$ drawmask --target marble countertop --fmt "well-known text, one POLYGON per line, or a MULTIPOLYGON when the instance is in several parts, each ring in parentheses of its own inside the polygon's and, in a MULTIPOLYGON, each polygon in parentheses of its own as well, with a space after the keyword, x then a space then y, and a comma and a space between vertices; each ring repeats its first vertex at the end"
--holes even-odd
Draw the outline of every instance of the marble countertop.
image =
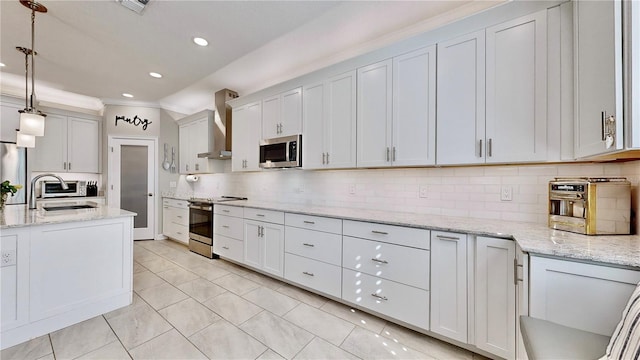
MULTIPOLYGON (((0 210, 0 229, 32 226, 71 222, 86 221, 132 216, 137 215, 135 213, 117 208, 110 207, 86 200, 79 200, 75 202, 64 201, 59 204, 63 206, 89 204, 97 206, 94 208, 86 209, 47 211, 43 209, 43 204, 38 204, 36 209, 29 210, 26 205, 8 205, 2 210, 0 210)), ((55 202, 46 202, 45 206, 55 206, 55 202)))
POLYGON ((323 207, 265 202, 246 200, 226 202, 223 204, 228 205, 277 210, 294 213, 340 218, 348 220, 365 221, 429 229, 433 230, 468 233, 476 235, 502 238, 515 240, 524 251, 533 254, 546 255, 634 267, 640 267, 640 235, 606 235, 590 236, 550 229, 545 225, 530 223, 431 215, 360 209, 323 207))

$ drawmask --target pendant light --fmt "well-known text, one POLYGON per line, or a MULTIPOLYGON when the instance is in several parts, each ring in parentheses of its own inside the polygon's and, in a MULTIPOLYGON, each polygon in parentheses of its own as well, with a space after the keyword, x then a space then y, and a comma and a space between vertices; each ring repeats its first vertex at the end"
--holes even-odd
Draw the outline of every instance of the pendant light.
POLYGON ((46 13, 48 8, 34 1, 26 0, 20 0, 20 3, 31 10, 31 49, 20 47, 16 47, 17 50, 25 54, 25 109, 20 111, 20 129, 19 133, 23 135, 44 136, 45 117, 46 115, 40 112, 35 106, 35 65, 34 56, 37 55, 34 47, 35 31, 35 12, 39 12, 46 13), (31 96, 28 95, 28 89, 29 55, 31 58, 31 96))
POLYGON ((22 133, 19 129, 16 134, 16 140, 17 138, 16 145, 17 147, 34 148, 35 146, 35 136, 22 133))

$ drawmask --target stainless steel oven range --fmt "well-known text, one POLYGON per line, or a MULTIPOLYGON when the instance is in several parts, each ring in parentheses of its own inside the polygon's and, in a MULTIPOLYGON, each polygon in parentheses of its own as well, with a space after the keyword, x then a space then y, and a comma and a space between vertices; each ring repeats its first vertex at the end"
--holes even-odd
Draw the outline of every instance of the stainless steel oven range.
POLYGON ((238 200, 246 200, 246 198, 238 197, 223 196, 218 198, 191 198, 189 201, 189 250, 208 258, 218 258, 219 256, 213 253, 213 207, 215 203, 238 200))

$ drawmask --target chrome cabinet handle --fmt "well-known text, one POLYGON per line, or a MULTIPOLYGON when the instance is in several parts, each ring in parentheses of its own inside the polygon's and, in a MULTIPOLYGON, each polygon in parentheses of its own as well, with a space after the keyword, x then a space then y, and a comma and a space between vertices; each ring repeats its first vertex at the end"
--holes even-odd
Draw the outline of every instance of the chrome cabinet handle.
POLYGON ((68 166, 68 170, 71 170, 71 164, 69 161, 68 166))
POLYGON ((393 150, 392 159, 395 163, 396 159, 396 148, 394 145, 393 150))
POLYGON ((184 166, 186 167, 186 171, 189 171, 189 165, 187 164, 184 166))
POLYGON ((227 225, 222 225, 223 228, 229 228, 229 226, 227 225))
POLYGON ((378 295, 374 293, 372 293, 371 296, 376 298, 380 300, 388 301, 388 298, 383 296, 378 295))
POLYGON ((256 214, 256 216, 261 217, 265 217, 265 215, 263 214, 256 214))
POLYGON ((311 221, 304 220, 303 222, 306 224, 315 224, 315 222, 311 221))
MULTIPOLYGON (((67 163, 65 162, 63 162, 63 169, 66 170, 67 168, 67 163)), ((603 126, 604 124, 604 119, 603 121, 603 126)), ((604 129, 604 127, 602 128, 604 129)), ((604 130, 602 131, 604 132, 604 130)), ((604 135, 603 136, 604 138, 604 135)))
POLYGON ((314 274, 309 272, 303 271, 302 273, 309 276, 314 276, 314 274))
POLYGON ((326 153, 323 152, 322 155, 322 163, 323 165, 326 164, 326 159, 325 161, 326 157, 326 153))
POLYGON ((326 156, 326 164, 329 164, 329 154, 327 151, 326 156))
POLYGON ((316 246, 314 244, 304 243, 303 244, 305 246, 312 247, 316 246))
POLYGON ((454 241, 460 240, 460 238, 451 236, 440 235, 436 235, 437 238, 447 240, 456 240, 454 241))
POLYGON ((479 141, 479 158, 480 156, 482 159, 483 154, 482 156, 483 152, 482 153, 483 148, 482 145, 483 141, 481 138, 479 141))
POLYGON ((229 250, 229 247, 225 246, 222 246, 223 249, 228 250, 229 250))
POLYGON ((199 171, 199 164, 195 164, 195 170, 198 171, 199 171))
POLYGON ((489 138, 488 141, 488 148, 487 153, 488 157, 492 157, 492 138, 489 138))
POLYGON ((604 141, 606 140, 605 127, 605 121, 606 113, 607 112, 603 111, 601 113, 601 140, 604 141))
POLYGON ((375 234, 388 235, 388 233, 386 232, 374 230, 370 231, 375 234))
POLYGON ((178 216, 176 217, 182 219, 182 216, 178 216))
POLYGON ((390 150, 388 146, 386 149, 386 161, 389 162, 390 160, 390 150))
POLYGON ((377 259, 375 258, 371 258, 372 261, 383 264, 388 264, 388 261, 384 260, 377 259))
POLYGON ((183 235, 182 234, 182 232, 178 231, 177 230, 177 234, 183 235))

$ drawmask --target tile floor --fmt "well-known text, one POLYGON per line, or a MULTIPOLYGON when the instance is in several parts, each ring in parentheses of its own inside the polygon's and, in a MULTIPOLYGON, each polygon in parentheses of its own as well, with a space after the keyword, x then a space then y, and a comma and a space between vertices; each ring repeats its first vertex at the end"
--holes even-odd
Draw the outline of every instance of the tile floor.
POLYGON ((210 260, 189 252, 185 246, 171 241, 139 241, 134 244, 134 300, 132 305, 91 319, 4 350, 0 354, 1 360, 20 359, 208 359, 466 359, 471 360, 483 357, 446 343, 439 341, 378 318, 222 260, 210 260))

